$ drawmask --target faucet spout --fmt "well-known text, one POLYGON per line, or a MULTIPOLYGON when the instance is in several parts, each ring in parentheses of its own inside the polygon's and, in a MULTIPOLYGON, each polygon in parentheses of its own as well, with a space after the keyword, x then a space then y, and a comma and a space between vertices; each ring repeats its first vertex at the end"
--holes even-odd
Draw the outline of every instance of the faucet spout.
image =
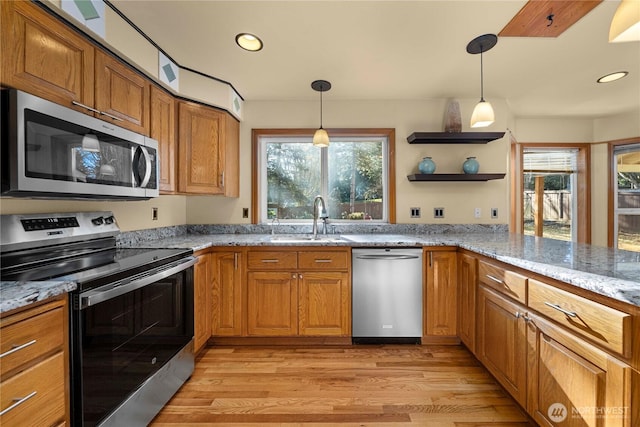
POLYGON ((327 218, 326 208, 324 200, 321 195, 315 197, 313 204, 313 225, 312 232, 314 241, 317 237, 318 227, 317 225, 318 219, 320 217, 327 218), (321 206, 321 210, 318 210, 318 201, 321 206))

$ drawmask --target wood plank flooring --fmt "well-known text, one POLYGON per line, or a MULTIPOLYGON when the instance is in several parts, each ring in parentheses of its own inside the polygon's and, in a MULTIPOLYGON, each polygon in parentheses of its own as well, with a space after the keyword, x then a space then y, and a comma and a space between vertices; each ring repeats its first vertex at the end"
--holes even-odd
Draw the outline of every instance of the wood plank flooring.
POLYGON ((342 426, 349 427, 446 427, 518 427, 533 426, 523 412, 469 352, 463 346, 431 346, 398 345, 392 346, 298 347, 212 347, 204 350, 196 363, 195 372, 153 421, 151 427, 200 426, 222 426, 245 427, 253 426, 282 427, 342 426))

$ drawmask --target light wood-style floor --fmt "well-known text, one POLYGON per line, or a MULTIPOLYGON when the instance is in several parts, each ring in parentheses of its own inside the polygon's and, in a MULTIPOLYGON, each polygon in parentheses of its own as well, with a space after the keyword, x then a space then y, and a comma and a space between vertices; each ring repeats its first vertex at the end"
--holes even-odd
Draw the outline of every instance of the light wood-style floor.
POLYGON ((397 345, 391 346, 302 347, 214 347, 206 349, 196 363, 194 374, 152 422, 152 427, 195 426, 221 426, 244 427, 252 426, 283 427, 313 426, 380 427, 431 426, 481 427, 520 427, 531 426, 523 412, 469 352, 463 346, 431 346, 397 345))

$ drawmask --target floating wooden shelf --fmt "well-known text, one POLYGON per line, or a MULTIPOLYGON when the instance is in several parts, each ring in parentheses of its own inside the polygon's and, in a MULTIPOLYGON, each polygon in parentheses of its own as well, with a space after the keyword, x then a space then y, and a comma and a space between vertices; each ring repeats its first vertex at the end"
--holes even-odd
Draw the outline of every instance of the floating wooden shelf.
POLYGON ((495 173, 493 174, 416 174, 408 175, 407 177, 409 181, 441 181, 439 182, 448 181, 486 181, 490 180, 503 179, 506 173, 495 173))
POLYGON ((458 133, 442 132, 415 132, 407 137, 408 144, 484 144, 503 137, 506 132, 462 132, 458 133))

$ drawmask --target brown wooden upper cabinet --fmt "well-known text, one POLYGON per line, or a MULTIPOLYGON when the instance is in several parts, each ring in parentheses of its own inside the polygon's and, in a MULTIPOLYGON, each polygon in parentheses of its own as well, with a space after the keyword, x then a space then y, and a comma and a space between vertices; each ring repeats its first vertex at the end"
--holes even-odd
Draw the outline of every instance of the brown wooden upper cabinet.
POLYGON ((75 102, 93 107, 94 103, 94 46, 82 36, 56 19, 32 2, 18 1, 2 1, 0 3, 2 67, 2 84, 11 87, 25 91, 68 107, 87 112, 86 108, 71 104, 75 102))
POLYGON ((168 93, 152 85, 151 90, 150 115, 150 137, 158 141, 159 146, 160 170, 159 184, 161 194, 173 193, 177 190, 176 169, 177 146, 176 141, 176 104, 174 98, 168 93))
POLYGON ((238 141, 237 122, 232 117, 221 111, 207 106, 180 100, 178 125, 179 137, 179 160, 180 164, 178 186, 179 191, 183 193, 200 194, 217 194, 232 197, 238 197, 238 141))
POLYGON ((120 61, 100 51, 96 51, 95 58, 95 69, 96 73, 95 82, 95 108, 99 111, 98 118, 112 122, 117 125, 145 135, 149 135, 150 84, 148 80, 120 61))

